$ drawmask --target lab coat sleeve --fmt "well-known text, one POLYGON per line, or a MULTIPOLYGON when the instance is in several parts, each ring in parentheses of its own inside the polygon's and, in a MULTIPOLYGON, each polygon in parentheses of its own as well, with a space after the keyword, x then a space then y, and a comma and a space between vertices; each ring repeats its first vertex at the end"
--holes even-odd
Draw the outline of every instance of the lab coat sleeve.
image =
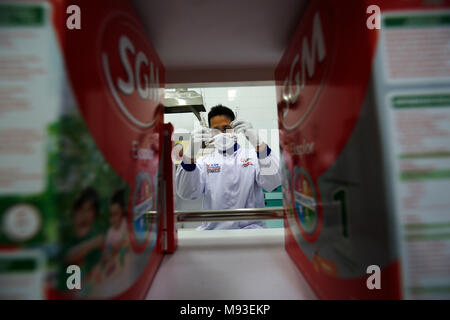
POLYGON ((205 179, 204 164, 199 161, 195 164, 186 164, 183 162, 177 169, 175 176, 175 183, 176 191, 179 197, 185 200, 194 200, 200 197, 204 193, 205 185, 205 179))
POLYGON ((281 175, 280 162, 279 158, 274 155, 268 145, 265 149, 261 152, 257 153, 258 163, 256 175, 256 182, 259 186, 263 188, 268 192, 272 191, 281 185, 281 175))

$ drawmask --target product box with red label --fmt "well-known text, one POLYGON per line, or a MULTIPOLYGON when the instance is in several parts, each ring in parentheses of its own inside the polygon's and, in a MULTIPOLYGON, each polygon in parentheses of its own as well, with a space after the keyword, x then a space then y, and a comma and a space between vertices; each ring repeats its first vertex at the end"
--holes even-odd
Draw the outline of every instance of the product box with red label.
POLYGON ((165 71, 131 5, 126 0, 76 1, 55 0, 51 1, 0 1, 0 266, 0 298, 25 299, 50 298, 143 298, 158 267, 164 251, 161 228, 164 203, 160 198, 163 115, 162 101, 165 79, 165 71))
POLYGON ((450 298, 450 199, 447 194, 450 187, 450 66, 449 62, 450 6, 448 1, 320 1, 311 2, 276 70, 280 136, 284 168, 283 190, 285 211, 286 249, 319 297, 325 299, 391 299, 450 298), (379 6, 380 15, 373 17, 374 11, 373 5, 379 6), (380 29, 373 28, 377 21, 372 18, 380 19, 380 29))

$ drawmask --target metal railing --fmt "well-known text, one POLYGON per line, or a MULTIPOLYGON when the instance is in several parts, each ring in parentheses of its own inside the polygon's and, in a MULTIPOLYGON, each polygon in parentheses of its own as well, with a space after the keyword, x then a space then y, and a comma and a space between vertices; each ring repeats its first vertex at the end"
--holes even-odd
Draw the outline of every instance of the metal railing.
POLYGON ((177 222, 192 222, 215 221, 227 221, 250 220, 264 220, 283 219, 283 207, 271 207, 269 208, 253 208, 237 209, 194 211, 189 210, 183 211, 175 211, 175 217, 177 222))

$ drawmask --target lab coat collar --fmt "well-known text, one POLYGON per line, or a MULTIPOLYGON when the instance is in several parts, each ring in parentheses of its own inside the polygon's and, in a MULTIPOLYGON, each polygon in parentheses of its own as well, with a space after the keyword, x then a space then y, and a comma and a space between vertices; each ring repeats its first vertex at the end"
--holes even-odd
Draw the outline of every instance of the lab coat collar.
POLYGON ((225 156, 230 156, 236 153, 237 151, 240 147, 240 145, 236 142, 233 147, 234 148, 231 148, 225 151, 221 152, 217 150, 216 150, 219 154, 223 154, 225 156))

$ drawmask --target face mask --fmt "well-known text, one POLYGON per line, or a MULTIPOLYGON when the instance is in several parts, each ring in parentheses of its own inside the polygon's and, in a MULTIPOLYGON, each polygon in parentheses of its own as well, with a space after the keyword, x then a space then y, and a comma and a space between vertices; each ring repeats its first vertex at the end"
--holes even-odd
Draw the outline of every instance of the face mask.
POLYGON ((236 138, 235 134, 231 133, 222 133, 220 134, 215 136, 214 139, 214 144, 217 149, 222 152, 227 150, 233 147, 235 143, 236 139, 234 138, 236 138))

